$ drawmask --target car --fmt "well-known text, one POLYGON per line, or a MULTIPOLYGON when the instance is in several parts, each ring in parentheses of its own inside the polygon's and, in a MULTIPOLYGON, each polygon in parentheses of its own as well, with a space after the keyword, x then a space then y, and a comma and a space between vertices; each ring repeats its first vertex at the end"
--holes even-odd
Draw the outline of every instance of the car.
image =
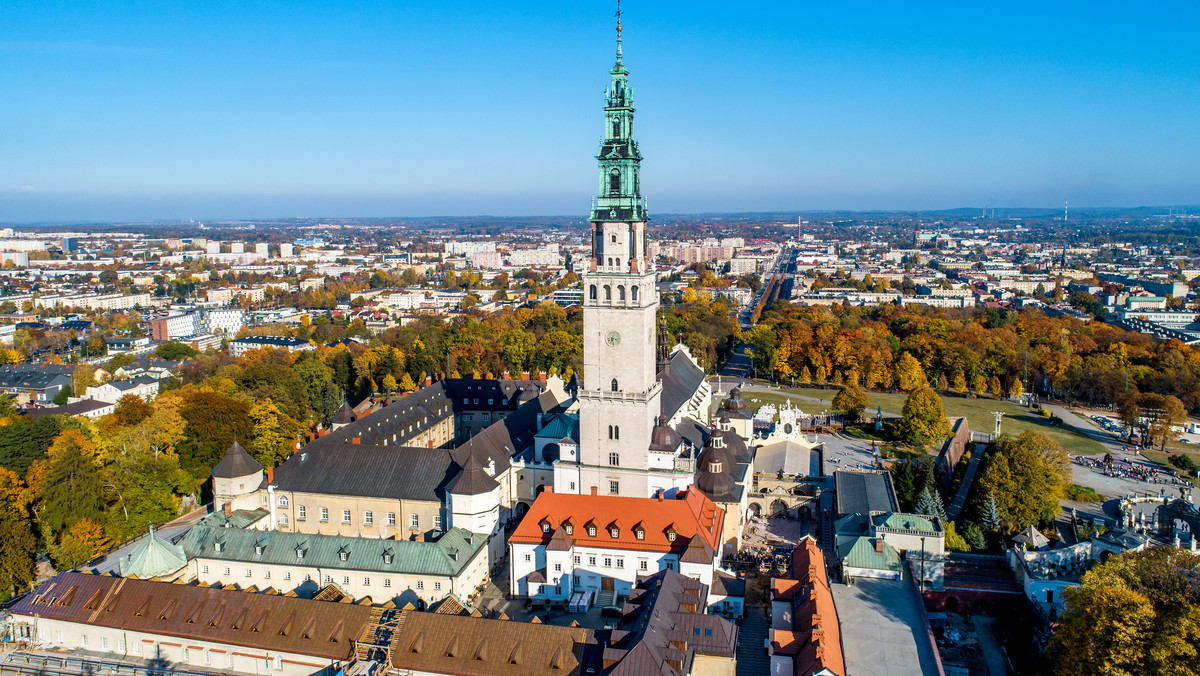
POLYGON ((602 607, 600 613, 602 617, 613 618, 623 617, 623 611, 621 606, 610 605, 602 607))

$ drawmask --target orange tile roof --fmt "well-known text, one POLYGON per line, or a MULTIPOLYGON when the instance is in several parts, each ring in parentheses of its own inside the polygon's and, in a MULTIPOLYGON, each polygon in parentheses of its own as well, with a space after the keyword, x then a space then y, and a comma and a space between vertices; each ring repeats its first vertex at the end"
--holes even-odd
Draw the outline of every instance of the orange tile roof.
POLYGON ((696 534, 713 549, 718 551, 725 511, 697 490, 688 490, 677 499, 640 498, 568 494, 547 492, 541 493, 510 538, 510 542, 530 544, 546 544, 557 529, 567 521, 574 525, 570 536, 577 545, 648 551, 682 551, 696 534), (596 526, 596 536, 588 536, 587 526, 590 522, 596 526), (636 538, 635 525, 644 529, 644 540, 636 538), (613 524, 619 528, 618 538, 612 538, 609 529, 613 524), (672 529, 677 533, 674 543, 669 538, 667 532, 672 529), (549 524, 548 530, 543 530, 543 521, 549 524))
POLYGON ((772 630, 771 641, 777 652, 794 655, 793 662, 797 676, 814 674, 826 669, 838 675, 845 675, 845 664, 841 646, 840 627, 831 591, 829 587, 824 556, 814 539, 806 536, 793 552, 792 561, 793 579, 776 579, 772 581, 773 599, 794 605, 793 626, 790 631, 786 627, 772 630))

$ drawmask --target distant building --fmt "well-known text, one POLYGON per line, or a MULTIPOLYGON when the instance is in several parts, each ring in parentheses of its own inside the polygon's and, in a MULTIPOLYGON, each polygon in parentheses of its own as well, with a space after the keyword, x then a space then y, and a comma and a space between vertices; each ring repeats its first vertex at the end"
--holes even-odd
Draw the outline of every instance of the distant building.
POLYGON ((79 250, 78 239, 74 237, 63 237, 61 241, 61 250, 65 253, 74 253, 79 250))

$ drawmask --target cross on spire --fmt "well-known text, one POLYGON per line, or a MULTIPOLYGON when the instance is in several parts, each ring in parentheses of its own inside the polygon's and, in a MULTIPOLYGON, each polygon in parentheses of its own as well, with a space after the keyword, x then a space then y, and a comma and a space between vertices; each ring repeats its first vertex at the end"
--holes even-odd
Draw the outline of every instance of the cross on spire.
POLYGON ((623 13, 621 9, 621 0, 617 0, 617 9, 615 15, 617 22, 616 26, 617 40, 617 55, 618 61, 621 57, 622 52, 621 47, 622 24, 621 20, 623 13))

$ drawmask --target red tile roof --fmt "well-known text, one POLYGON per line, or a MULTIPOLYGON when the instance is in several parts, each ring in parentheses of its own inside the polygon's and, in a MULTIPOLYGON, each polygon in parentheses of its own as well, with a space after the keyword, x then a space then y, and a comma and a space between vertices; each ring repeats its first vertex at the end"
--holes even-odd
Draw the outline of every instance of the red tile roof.
POLYGON ((574 525, 571 539, 578 545, 647 551, 682 552, 692 538, 697 535, 714 550, 718 550, 725 512, 697 490, 688 490, 677 499, 642 498, 566 494, 547 492, 540 494, 509 540, 514 543, 547 544, 558 527, 568 520, 574 525), (619 529, 618 537, 613 539, 609 529, 615 523, 619 529), (596 536, 589 536, 587 527, 590 523, 596 525, 596 536), (644 528, 644 539, 637 539, 635 526, 644 528), (668 531, 673 529, 677 535, 674 541, 669 540, 668 531), (550 523, 548 531, 543 530, 542 522, 550 523))
POLYGON ((774 628, 770 634, 774 653, 792 656, 796 676, 830 672, 841 675, 846 674, 841 645, 840 627, 827 577, 824 556, 815 540, 807 536, 794 551, 792 558, 792 579, 773 579, 772 584, 774 601, 791 603, 794 607, 793 627, 774 628))

